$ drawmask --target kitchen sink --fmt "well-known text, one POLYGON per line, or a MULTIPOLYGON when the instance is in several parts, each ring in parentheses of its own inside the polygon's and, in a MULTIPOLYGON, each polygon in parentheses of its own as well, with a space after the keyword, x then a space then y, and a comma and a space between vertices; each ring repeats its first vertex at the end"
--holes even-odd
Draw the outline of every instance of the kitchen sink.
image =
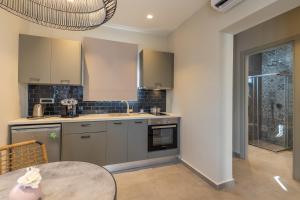
POLYGON ((137 116, 142 114, 140 113, 109 113, 108 115, 112 117, 116 117, 129 116, 137 116))

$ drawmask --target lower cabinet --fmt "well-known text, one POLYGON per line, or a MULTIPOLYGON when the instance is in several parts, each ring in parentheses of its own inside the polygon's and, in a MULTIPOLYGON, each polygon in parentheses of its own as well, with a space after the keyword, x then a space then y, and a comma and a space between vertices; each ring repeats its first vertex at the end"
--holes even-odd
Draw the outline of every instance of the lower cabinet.
POLYGON ((128 128, 128 136, 127 140, 128 146, 128 160, 129 162, 134 161, 143 160, 147 159, 148 134, 147 133, 148 129, 147 122, 146 120, 135 120, 133 121, 129 121, 128 128))
POLYGON ((128 125, 127 121, 110 121, 112 122, 108 122, 107 127, 107 164, 115 164, 127 162, 127 129, 128 125))
POLYGON ((147 120, 142 120, 138 119, 136 120, 110 121, 106 122, 87 122, 63 123, 62 136, 62 160, 67 161, 80 161, 93 163, 101 166, 122 163, 147 159, 148 154, 147 150, 148 142, 148 129, 147 120))
POLYGON ((64 134, 62 138, 62 160, 67 161, 79 161, 93 163, 102 166, 106 164, 106 143, 107 133, 105 132, 100 132, 96 133, 80 133, 68 134, 64 134))

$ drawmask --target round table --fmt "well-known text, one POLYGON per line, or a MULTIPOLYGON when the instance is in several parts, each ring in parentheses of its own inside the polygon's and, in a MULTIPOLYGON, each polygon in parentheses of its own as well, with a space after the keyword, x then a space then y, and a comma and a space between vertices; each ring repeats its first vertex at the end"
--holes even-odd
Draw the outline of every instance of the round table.
MULTIPOLYGON (((82 200, 86 199, 91 200, 112 200, 116 199, 116 183, 112 175, 108 171, 103 168, 93 164, 81 162, 55 162, 46 164, 40 165, 38 167, 42 176, 41 188, 43 195, 43 200, 66 200, 70 199, 75 200, 82 200)), ((17 179, 26 173, 26 169, 20 169, 0 176, 0 200, 8 199, 9 192, 16 184, 17 179)))

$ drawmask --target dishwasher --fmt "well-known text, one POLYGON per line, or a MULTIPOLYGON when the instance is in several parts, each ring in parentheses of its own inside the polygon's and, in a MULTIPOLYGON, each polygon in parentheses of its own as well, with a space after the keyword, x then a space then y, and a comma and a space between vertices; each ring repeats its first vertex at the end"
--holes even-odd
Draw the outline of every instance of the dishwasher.
POLYGON ((53 162, 60 161, 60 157, 61 137, 61 125, 59 124, 53 124, 51 125, 33 125, 19 126, 15 126, 11 127, 11 135, 10 142, 12 143, 16 143, 31 140, 35 140, 44 143, 46 146, 48 158, 49 162, 53 162))

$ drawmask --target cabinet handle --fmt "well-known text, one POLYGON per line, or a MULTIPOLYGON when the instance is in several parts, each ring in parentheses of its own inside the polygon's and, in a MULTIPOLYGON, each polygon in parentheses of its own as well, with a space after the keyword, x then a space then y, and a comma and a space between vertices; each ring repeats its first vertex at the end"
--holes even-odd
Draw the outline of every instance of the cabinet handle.
POLYGON ((61 80, 61 83, 70 83, 70 80, 61 80))
POLYGON ((81 124, 81 127, 88 127, 92 125, 93 124, 81 124))
POLYGON ((122 125, 122 122, 115 122, 112 124, 118 125, 122 125))
POLYGON ((29 78, 30 80, 31 81, 39 82, 40 80, 40 78, 36 78, 33 77, 29 78))
POLYGON ((86 135, 88 136, 81 136, 81 139, 89 139, 90 137, 90 135, 86 135))
POLYGON ((140 121, 135 121, 135 124, 142 124, 144 122, 140 121))
POLYGON ((160 126, 152 126, 152 129, 164 129, 171 128, 175 128, 178 126, 174 125, 164 125, 160 126))

